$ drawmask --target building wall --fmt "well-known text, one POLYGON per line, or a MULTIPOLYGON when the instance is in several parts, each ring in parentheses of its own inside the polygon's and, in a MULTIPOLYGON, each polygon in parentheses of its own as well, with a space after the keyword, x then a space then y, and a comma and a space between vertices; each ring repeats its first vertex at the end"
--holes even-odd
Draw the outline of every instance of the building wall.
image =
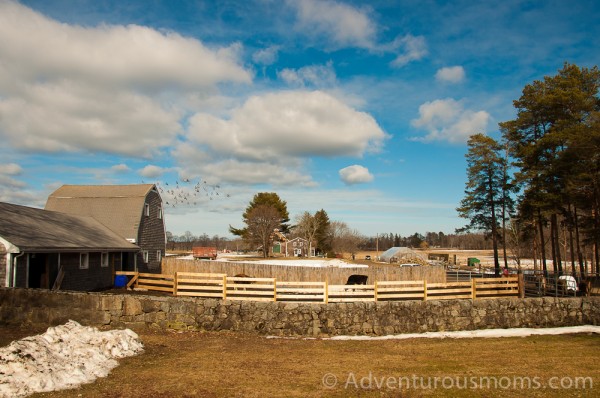
POLYGON ((7 277, 6 272, 7 274, 7 253, 6 249, 2 243, 0 243, 0 286, 7 286, 6 281, 7 277))
MULTIPOLYGON (((60 263, 65 271, 65 275, 60 288, 62 290, 85 291, 91 291, 104 289, 114 287, 113 275, 115 270, 120 270, 121 266, 121 252, 109 253, 109 260, 107 268, 101 266, 101 252, 88 252, 88 268, 84 269, 80 268, 80 252, 74 253, 60 253, 60 263)), ((29 286, 27 278, 27 255, 18 258, 17 269, 16 287, 24 288, 29 286)), ((52 288, 56 274, 52 272, 48 288, 52 288)), ((52 261, 57 261, 58 256, 51 254, 52 261)))
POLYGON ((164 257, 166 248, 166 241, 164 221, 164 209, 162 209, 162 203, 159 193, 152 191, 147 195, 145 203, 149 204, 149 213, 148 217, 143 210, 139 229, 138 244, 143 252, 138 254, 137 264, 139 272, 160 273, 161 267, 161 260, 164 257), (148 262, 144 262, 143 251, 148 251, 148 262), (156 255, 159 250, 161 254, 161 259, 156 255), (162 212, 162 217, 158 218, 159 212, 162 212))
POLYGON ((0 325, 10 325, 44 327, 60 324, 72 319, 85 325, 119 327, 128 327, 136 329, 224 330, 283 336, 382 335, 426 332, 530 327, 537 328, 600 324, 600 297, 558 298, 451 300, 337 303, 321 304, 240 301, 123 294, 56 292, 39 289, 0 288, 0 325))
POLYGON ((88 258, 89 260, 87 269, 80 269, 80 253, 69 253, 61 254, 61 264, 65 272, 65 275, 61 285, 61 290, 90 291, 111 287, 113 284, 113 277, 112 270, 110 266, 110 257, 108 267, 101 267, 101 252, 88 252, 88 258))

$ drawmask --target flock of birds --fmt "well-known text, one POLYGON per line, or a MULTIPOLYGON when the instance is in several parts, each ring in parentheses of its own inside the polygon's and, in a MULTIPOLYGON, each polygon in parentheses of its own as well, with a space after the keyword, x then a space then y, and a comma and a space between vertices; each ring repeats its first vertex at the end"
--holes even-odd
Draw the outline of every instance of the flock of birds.
POLYGON ((203 180, 198 180, 197 182, 193 182, 189 179, 185 178, 180 181, 176 179, 175 183, 163 182, 164 183, 156 182, 155 184, 161 195, 165 201, 165 206, 173 207, 184 206, 195 206, 197 203, 205 198, 212 200, 218 197, 230 197, 230 195, 220 192, 220 185, 211 185, 203 180))

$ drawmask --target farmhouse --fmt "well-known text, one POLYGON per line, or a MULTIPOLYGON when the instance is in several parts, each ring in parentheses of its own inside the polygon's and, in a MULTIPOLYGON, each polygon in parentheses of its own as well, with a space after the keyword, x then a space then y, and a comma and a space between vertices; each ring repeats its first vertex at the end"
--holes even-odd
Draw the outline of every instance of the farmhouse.
POLYGON ((282 254, 286 256, 302 257, 313 256, 315 255, 315 248, 310 246, 308 240, 300 237, 298 237, 291 239, 281 239, 273 243, 273 253, 278 254, 282 254))
POLYGON ((78 216, 0 202, 0 286, 11 287, 50 288, 60 288, 72 290, 92 290, 112 286, 113 272, 126 267, 127 263, 133 261, 139 248, 91 217, 78 216))
POLYGON ((162 200, 154 184, 139 184, 135 185, 64 185, 49 195, 45 209, 74 215, 91 217, 110 229, 123 238, 139 247, 140 251, 132 261, 126 261, 124 270, 144 272, 160 272, 161 261, 164 256, 166 248, 166 236, 162 200))

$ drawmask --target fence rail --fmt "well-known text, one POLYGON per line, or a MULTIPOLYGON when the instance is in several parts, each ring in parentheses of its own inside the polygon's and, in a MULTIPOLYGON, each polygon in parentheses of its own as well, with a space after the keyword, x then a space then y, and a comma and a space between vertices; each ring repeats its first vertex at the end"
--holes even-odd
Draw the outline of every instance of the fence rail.
POLYGON ((172 275, 161 274, 143 273, 137 273, 136 287, 149 290, 169 292, 174 293, 174 276, 172 275))
POLYGON ((518 277, 475 279, 469 282, 431 283, 424 281, 379 281, 372 285, 330 285, 326 282, 296 282, 278 281, 274 278, 229 277, 221 273, 206 273, 178 272, 173 275, 126 272, 117 271, 115 275, 126 275, 131 278, 127 286, 154 291, 167 292, 177 296, 186 296, 238 300, 297 302, 315 302, 319 303, 338 302, 417 300, 473 299, 519 296, 520 284, 518 277))

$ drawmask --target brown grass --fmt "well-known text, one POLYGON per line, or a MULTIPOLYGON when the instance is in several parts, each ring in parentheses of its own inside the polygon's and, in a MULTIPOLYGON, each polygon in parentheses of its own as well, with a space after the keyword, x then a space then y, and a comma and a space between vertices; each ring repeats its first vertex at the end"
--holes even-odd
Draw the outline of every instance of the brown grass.
MULTIPOLYGON (((270 339, 253 335, 209 332, 145 332, 140 335, 146 347, 145 353, 136 357, 123 359, 108 377, 76 389, 36 395, 40 397, 330 397, 360 396, 365 397, 419 397, 423 396, 498 397, 526 396, 531 397, 599 396, 600 382, 600 338, 590 335, 569 335, 522 338, 439 340, 424 339, 376 341, 347 341, 284 339, 270 339), (439 377, 440 383, 443 377, 514 377, 539 377, 544 384, 552 377, 592 377, 595 388, 586 390, 514 389, 414 389, 400 391, 395 388, 354 388, 350 373, 354 374, 357 383, 368 383, 368 375, 388 380, 404 376, 439 377), (323 377, 330 373, 339 379, 336 388, 328 389, 323 386, 323 377)), ((9 339, 21 337, 28 332, 0 328, 0 343, 6 344, 9 339)))

